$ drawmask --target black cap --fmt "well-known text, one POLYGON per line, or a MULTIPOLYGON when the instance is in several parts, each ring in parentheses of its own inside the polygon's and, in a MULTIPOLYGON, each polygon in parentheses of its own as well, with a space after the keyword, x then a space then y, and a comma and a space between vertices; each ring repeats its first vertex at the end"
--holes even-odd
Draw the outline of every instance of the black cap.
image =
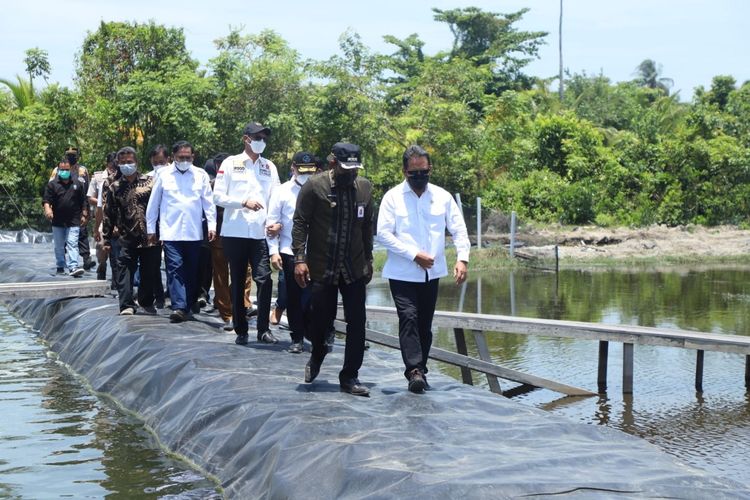
POLYGON ((250 122, 244 127, 243 134, 248 136, 258 134, 263 132, 267 135, 271 135, 271 129, 257 122, 250 122))
POLYGON ((361 151, 359 146, 354 144, 348 143, 338 142, 332 146, 332 153, 341 164, 343 168, 348 169, 363 168, 361 160, 361 151))
POLYGON ((308 152, 302 151, 297 153, 293 156, 292 163, 296 168, 299 173, 314 173, 317 169, 317 164, 315 160, 315 156, 308 152))

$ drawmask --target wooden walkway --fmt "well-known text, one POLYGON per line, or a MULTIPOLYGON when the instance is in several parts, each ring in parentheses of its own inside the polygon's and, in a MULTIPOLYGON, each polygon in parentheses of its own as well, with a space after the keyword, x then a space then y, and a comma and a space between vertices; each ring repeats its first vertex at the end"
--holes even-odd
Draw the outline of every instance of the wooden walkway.
POLYGON ((72 279, 65 280, 42 282, 10 283, 0 283, 0 300, 11 300, 37 298, 61 298, 80 297, 103 296, 109 292, 110 288, 109 282, 100 280, 85 280, 72 279))
MULTIPOLYGON (((702 391, 704 351, 714 351, 745 355, 745 386, 750 389, 750 336, 729 335, 672 329, 568 321, 442 311, 435 311, 433 327, 453 328, 456 334, 458 351, 465 353, 465 330, 473 330, 481 359, 490 361, 484 332, 497 332, 530 335, 537 335, 599 341, 598 389, 600 393, 606 392, 608 353, 609 342, 619 342, 623 344, 623 393, 633 393, 633 348, 635 344, 673 347, 696 350, 696 363, 695 386, 697 391, 702 391)), ((397 322, 396 310, 392 307, 367 306, 367 320, 397 322)))

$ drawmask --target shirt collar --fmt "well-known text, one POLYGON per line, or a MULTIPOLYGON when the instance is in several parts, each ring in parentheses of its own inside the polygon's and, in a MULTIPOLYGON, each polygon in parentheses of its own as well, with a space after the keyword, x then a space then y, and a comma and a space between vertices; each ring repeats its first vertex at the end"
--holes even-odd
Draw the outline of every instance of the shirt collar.
POLYGON ((244 151, 240 154, 240 158, 243 164, 244 165, 246 161, 250 161, 253 166, 256 162, 260 162, 264 159, 263 158, 260 154, 258 157, 258 161, 257 159, 255 163, 253 161, 247 153, 247 152, 243 150, 244 151))

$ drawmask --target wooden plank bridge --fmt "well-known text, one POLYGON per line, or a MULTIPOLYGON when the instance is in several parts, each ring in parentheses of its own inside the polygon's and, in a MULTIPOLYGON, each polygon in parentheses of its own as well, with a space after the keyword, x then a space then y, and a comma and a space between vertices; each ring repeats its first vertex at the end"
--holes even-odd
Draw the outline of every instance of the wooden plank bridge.
MULTIPOLYGON (((501 392, 496 377, 516 381, 534 388, 546 388, 569 395, 591 395, 587 391, 542 379, 511 370, 504 375, 499 372, 509 370, 492 363, 484 332, 496 334, 506 333, 528 335, 536 335, 599 341, 599 351, 597 384, 599 393, 606 393, 607 379, 609 342, 619 342, 623 344, 623 365, 622 369, 623 393, 633 393, 634 344, 696 349, 695 389, 701 393, 703 389, 703 372, 705 351, 733 353, 745 356, 745 387, 750 389, 750 337, 673 329, 541 319, 510 316, 441 311, 435 311, 433 327, 453 328, 456 339, 458 354, 433 347, 430 358, 462 367, 463 382, 471 384, 471 369, 486 374, 492 391, 501 392), (473 332, 481 360, 468 358, 465 337, 466 329, 473 332), (589 394, 574 393, 580 390, 589 394)), ((367 306, 367 321, 398 322, 395 307, 367 306)), ((368 329, 367 338, 373 342, 398 348, 398 338, 368 329)))

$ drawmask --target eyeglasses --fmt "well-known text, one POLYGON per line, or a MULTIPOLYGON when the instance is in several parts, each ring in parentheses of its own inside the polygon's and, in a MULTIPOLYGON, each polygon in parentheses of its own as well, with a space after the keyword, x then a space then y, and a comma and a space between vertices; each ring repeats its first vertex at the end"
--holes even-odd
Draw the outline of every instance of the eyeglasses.
POLYGON ((182 155, 183 156, 175 156, 175 160, 178 161, 191 161, 193 158, 193 156, 191 155, 186 156, 182 155))
POLYGON ((424 169, 407 171, 405 172, 408 177, 413 177, 417 176, 430 175, 431 173, 431 168, 428 169, 424 170, 422 170, 424 169))

